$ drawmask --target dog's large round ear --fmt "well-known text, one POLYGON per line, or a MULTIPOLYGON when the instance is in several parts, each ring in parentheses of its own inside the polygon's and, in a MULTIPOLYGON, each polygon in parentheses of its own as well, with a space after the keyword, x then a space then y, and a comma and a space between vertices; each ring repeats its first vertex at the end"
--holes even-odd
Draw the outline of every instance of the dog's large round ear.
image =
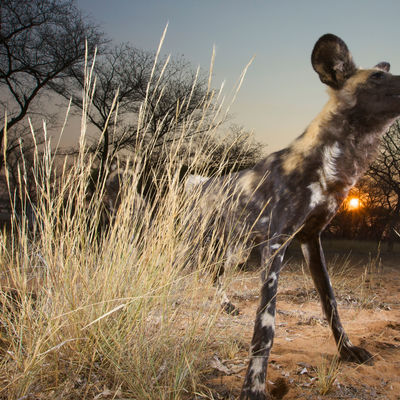
POLYGON ((357 69, 353 61, 347 46, 344 41, 335 35, 331 34, 325 34, 317 41, 314 47, 311 58, 313 68, 318 74, 322 82, 335 89, 339 89, 344 85, 345 81, 355 73, 357 69))

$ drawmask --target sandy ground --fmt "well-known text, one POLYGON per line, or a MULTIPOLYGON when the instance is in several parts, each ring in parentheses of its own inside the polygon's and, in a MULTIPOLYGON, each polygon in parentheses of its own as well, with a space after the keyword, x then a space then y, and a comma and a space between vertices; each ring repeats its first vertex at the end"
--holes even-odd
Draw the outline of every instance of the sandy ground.
MULTIPOLYGON (((336 347, 330 329, 322 316, 320 304, 310 279, 301 269, 301 263, 295 253, 289 260, 281 277, 277 303, 276 336, 270 359, 267 380, 268 390, 278 399, 400 399, 400 264, 397 257, 382 257, 382 265, 359 257, 345 261, 335 259, 333 269, 340 270, 340 264, 348 264, 345 271, 334 272, 332 279, 338 302, 342 322, 353 344, 364 347, 374 355, 374 365, 370 366, 344 362, 335 364, 337 357, 336 347), (323 384, 323 378, 331 378, 331 384, 323 384), (325 395, 321 394, 325 388, 329 389, 325 395), (328 371, 328 367, 333 367, 333 374, 328 371)), ((211 370, 206 383, 213 390, 208 399, 237 399, 246 369, 248 349, 252 334, 254 317, 258 302, 259 272, 240 272, 229 291, 233 302, 240 308, 240 315, 235 317, 222 315, 218 324, 226 329, 232 343, 224 354, 213 354, 210 362, 211 370)))

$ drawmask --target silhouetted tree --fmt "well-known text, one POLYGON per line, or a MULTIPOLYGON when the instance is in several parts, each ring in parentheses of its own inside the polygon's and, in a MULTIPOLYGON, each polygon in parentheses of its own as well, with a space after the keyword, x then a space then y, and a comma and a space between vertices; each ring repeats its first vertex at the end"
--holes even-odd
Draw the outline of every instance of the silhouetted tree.
MULTIPOLYGON (((52 82, 58 81, 70 76, 74 67, 81 66, 85 59, 85 54, 93 54, 96 46, 101 46, 104 42, 104 37, 96 25, 86 19, 76 6, 74 0, 1 0, 0 5, 0 91, 1 95, 0 128, 0 150, 2 149, 5 126, 4 116, 7 110, 7 126, 10 130, 30 112, 33 104, 48 86, 52 82)), ((0 151, 0 169, 4 163, 2 159, 3 151, 0 151)))
POLYGON ((394 230, 400 224, 400 122, 396 121, 384 136, 379 155, 376 161, 371 165, 367 175, 371 180, 375 189, 378 193, 377 198, 379 203, 376 205, 386 210, 385 227, 384 231, 387 235, 389 250, 393 248, 394 240, 397 238, 394 230))
MULTIPOLYGON (((92 106, 88 112, 89 121, 97 128, 102 139, 100 147, 96 139, 93 148, 98 154, 101 161, 100 172, 104 171, 106 160, 111 161, 114 155, 122 149, 135 150, 138 142, 143 143, 143 136, 149 145, 141 148, 143 158, 151 160, 150 154, 158 146, 173 143, 175 138, 181 135, 176 128, 191 115, 192 123, 196 116, 196 111, 201 110, 213 95, 208 90, 206 78, 191 67, 189 62, 181 58, 162 59, 157 62, 155 53, 135 48, 128 43, 112 47, 98 56, 93 69, 96 81, 92 102, 92 106), (141 120, 138 129, 138 116, 144 101, 146 112, 141 114, 141 120)), ((56 91, 67 98, 71 98, 75 107, 82 108, 82 92, 86 85, 85 76, 82 69, 74 68, 74 77, 67 82, 51 85, 56 91)), ((199 132, 187 129, 188 136, 199 132)), ((198 118, 203 118, 199 111, 198 118)))
POLYGON ((203 166, 203 171, 207 172, 207 175, 211 176, 215 174, 225 174, 253 167, 257 162, 261 160, 264 155, 264 146, 255 140, 253 134, 245 129, 243 126, 232 124, 226 132, 220 137, 210 137, 204 150, 207 154, 206 160, 208 164, 203 166))

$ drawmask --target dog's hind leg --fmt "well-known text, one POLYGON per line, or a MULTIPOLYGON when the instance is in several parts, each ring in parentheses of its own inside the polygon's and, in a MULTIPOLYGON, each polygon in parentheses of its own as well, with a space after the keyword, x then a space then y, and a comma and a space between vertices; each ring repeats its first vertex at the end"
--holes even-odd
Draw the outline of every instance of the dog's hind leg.
POLYGON ((269 355, 273 343, 275 331, 275 320, 276 298, 279 274, 281 269, 286 247, 286 245, 277 241, 272 241, 262 249, 262 263, 265 269, 262 275, 263 282, 261 290, 260 303, 257 312, 250 352, 250 360, 241 394, 240 400, 263 400, 268 399, 265 389, 265 382, 269 355))
POLYGON ((213 283, 217 288, 217 292, 220 298, 221 306, 225 312, 234 316, 239 315, 239 310, 230 300, 224 288, 223 280, 223 276, 225 272, 231 268, 235 268, 239 263, 234 249, 229 246, 227 250, 226 255, 225 262, 220 266, 216 270, 214 276, 213 283))

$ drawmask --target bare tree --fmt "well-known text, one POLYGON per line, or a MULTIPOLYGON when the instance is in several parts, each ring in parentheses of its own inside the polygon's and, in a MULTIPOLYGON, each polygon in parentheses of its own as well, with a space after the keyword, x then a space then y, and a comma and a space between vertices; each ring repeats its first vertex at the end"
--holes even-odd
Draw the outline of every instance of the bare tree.
POLYGON ((264 145, 256 141, 252 133, 246 130, 243 126, 232 124, 227 131, 220 137, 210 137, 207 141, 207 145, 204 151, 207 155, 207 165, 202 166, 203 173, 205 172, 210 176, 216 174, 224 174, 254 167, 257 162, 261 161, 264 155, 264 145))
MULTIPOLYGON (((5 128, 4 123, 5 110, 8 114, 7 126, 9 130, 24 118, 31 109, 33 104, 43 92, 49 83, 61 80, 71 76, 72 67, 83 64, 87 47, 87 54, 93 54, 95 46, 101 46, 104 42, 104 37, 97 27, 86 19, 76 6, 74 0, 2 0, 0 4, 0 91, 2 96, 0 122, 0 151, 2 147, 5 128)), ((0 168, 4 165, 1 150, 0 168)))
POLYGON ((392 249, 396 237, 394 229, 399 226, 400 220, 400 122, 396 121, 384 136, 379 156, 375 162, 371 165, 367 175, 371 181, 374 192, 375 190, 376 207, 386 210, 385 226, 384 233, 386 232, 388 241, 388 250, 392 249))
MULTIPOLYGON (((99 148, 97 139, 94 145, 94 149, 99 150, 98 154, 101 161, 100 172, 104 170, 105 162, 121 149, 134 149, 138 142, 138 135, 145 136, 153 144, 146 149, 152 151, 158 146, 174 139, 170 137, 171 131, 171 123, 177 126, 190 115, 193 117, 195 111, 201 108, 210 95, 207 89, 207 82, 204 76, 199 76, 187 61, 182 58, 162 59, 155 65, 156 53, 135 48, 129 44, 121 44, 109 49, 97 58, 94 67, 94 73, 96 77, 96 84, 91 108, 88 115, 90 121, 102 135, 102 142, 99 148), (145 98, 147 110, 145 116, 147 120, 141 123, 142 130, 138 129, 137 123, 139 110, 145 98)), ((63 96, 73 99, 73 103, 77 108, 82 108, 82 91, 85 86, 85 78, 82 69, 74 68, 74 74, 73 79, 63 83, 52 84, 53 89, 63 96)), ((152 158, 146 155, 148 159, 152 158)))

